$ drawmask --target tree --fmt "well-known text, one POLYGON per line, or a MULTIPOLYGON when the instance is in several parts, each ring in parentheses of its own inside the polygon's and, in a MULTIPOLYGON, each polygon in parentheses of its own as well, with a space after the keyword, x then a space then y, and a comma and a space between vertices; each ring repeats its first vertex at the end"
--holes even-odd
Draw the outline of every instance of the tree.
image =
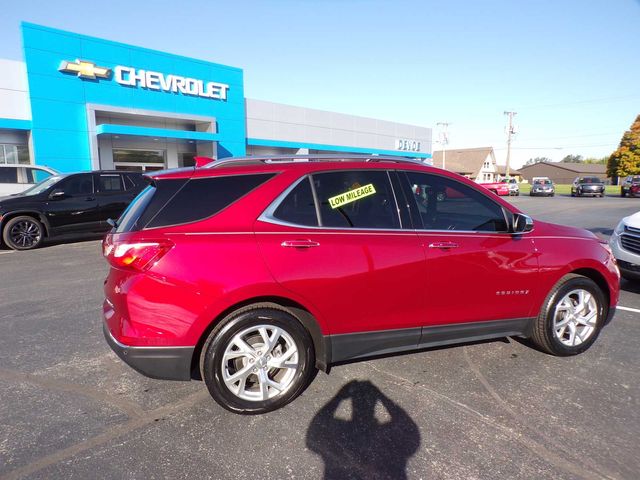
POLYGON ((593 158, 589 157, 591 158, 586 158, 583 163, 588 164, 601 164, 606 165, 609 157, 595 158, 593 158))
POLYGON ((583 163, 583 157, 580 155, 566 155, 561 161, 560 159, 560 163, 583 163))
POLYGON ((536 158, 531 158, 524 164, 527 165, 532 165, 536 163, 545 162, 551 162, 553 161, 549 158, 545 157, 534 157, 536 158))
POLYGON ((628 131, 626 131, 623 135, 618 148, 609 158, 607 165, 607 175, 611 177, 623 177, 629 175, 640 174, 640 115, 638 115, 628 131))

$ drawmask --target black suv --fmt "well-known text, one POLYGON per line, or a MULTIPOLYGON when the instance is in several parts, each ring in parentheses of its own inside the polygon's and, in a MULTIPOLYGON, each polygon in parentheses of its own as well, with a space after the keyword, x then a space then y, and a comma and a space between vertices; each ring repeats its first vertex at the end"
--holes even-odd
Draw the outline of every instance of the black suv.
POLYGON ((69 236, 81 233, 104 232, 111 228, 107 222, 108 218, 118 218, 128 205, 146 185, 141 173, 112 171, 87 172, 55 175, 18 194, 0 198, 0 227, 4 244, 10 248, 17 250, 26 250, 38 247, 45 237, 69 236))

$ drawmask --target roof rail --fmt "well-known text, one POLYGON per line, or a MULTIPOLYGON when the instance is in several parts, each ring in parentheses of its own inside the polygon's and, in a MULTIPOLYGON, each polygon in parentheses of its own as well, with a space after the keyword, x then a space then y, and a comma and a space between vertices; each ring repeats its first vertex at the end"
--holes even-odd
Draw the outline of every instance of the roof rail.
POLYGON ((378 162, 382 161, 386 162, 407 163, 420 164, 424 165, 423 161, 413 158, 383 155, 351 154, 347 153, 345 154, 318 154, 298 155, 294 154, 290 155, 258 156, 233 157, 214 161, 203 167, 206 168, 216 168, 220 166, 240 162, 255 161, 262 162, 266 164, 285 163, 320 162, 329 162, 333 161, 340 162, 358 161, 369 162, 378 162))

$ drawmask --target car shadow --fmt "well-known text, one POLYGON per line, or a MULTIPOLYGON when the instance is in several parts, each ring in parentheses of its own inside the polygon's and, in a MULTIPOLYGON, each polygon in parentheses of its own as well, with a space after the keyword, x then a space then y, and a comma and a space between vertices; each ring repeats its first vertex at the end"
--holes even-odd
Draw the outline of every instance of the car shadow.
POLYGON ((626 292, 632 293, 636 293, 636 294, 640 293, 640 281, 635 282, 622 278, 620 282, 620 289, 626 292))
POLYGON ((309 425, 306 436, 306 445, 312 451, 322 457, 324 464, 324 479, 407 479, 407 462, 417 452, 420 445, 420 435, 418 426, 410 417, 407 412, 382 393, 375 385, 368 381, 352 381, 347 384, 326 404, 318 412, 309 425))

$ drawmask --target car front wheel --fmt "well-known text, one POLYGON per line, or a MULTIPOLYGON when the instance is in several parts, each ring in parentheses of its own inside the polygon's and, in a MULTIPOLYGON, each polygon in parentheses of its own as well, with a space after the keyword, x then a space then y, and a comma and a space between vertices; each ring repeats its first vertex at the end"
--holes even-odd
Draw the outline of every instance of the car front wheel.
POLYGON ((606 309, 605 297, 599 286, 589 278, 579 275, 572 274, 564 277, 552 290, 547 297, 539 315, 535 322, 532 334, 532 340, 541 349, 553 355, 562 356, 568 356, 578 354, 588 349, 595 341, 599 334, 604 322, 606 309))
POLYGON ((3 230, 3 239, 5 244, 10 248, 14 250, 27 250, 37 248, 42 242, 44 234, 44 230, 41 222, 30 216, 19 216, 11 219, 7 222, 3 230))
POLYGON ((315 372, 315 358, 313 344, 309 334, 299 321, 287 312, 274 308, 251 307, 226 317, 212 332, 204 345, 201 360, 201 373, 211 395, 223 408, 239 414, 261 414, 280 408, 289 403, 305 389, 315 372))

